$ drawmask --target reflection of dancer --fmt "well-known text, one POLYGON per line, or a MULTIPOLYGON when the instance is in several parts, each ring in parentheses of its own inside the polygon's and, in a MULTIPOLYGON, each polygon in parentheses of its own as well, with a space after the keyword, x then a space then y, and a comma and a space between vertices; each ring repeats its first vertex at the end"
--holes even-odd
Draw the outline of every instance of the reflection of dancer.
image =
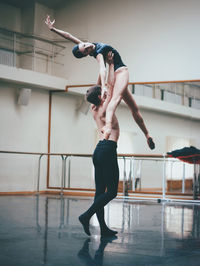
POLYGON ((86 233, 90 236, 89 226, 89 222, 92 215, 96 213, 100 225, 101 235, 104 236, 114 236, 117 232, 110 229, 107 226, 104 219, 104 206, 114 198, 117 196, 118 185, 119 177, 119 173, 116 148, 117 148, 117 142, 119 135, 119 127, 117 119, 115 115, 114 115, 112 123, 112 130, 110 135, 109 140, 104 140, 101 132, 101 128, 105 125, 105 117, 106 109, 112 97, 114 70, 114 66, 111 62, 112 62, 112 54, 110 53, 108 57, 108 61, 110 62, 109 69, 108 80, 108 89, 107 94, 105 99, 101 99, 101 86, 96 86, 92 87, 87 91, 86 96, 87 100, 92 103, 92 111, 93 117, 97 125, 99 132, 101 135, 101 139, 97 145, 93 155, 93 161, 95 169, 95 180, 96 190, 94 202, 88 210, 79 217, 80 222, 81 222, 86 233))
POLYGON ((98 250, 95 253, 95 254, 94 258, 92 258, 89 252, 89 245, 90 239, 86 239, 84 243, 82 248, 81 249, 78 253, 77 255, 81 261, 85 262, 87 266, 102 266, 103 264, 103 260, 104 250, 108 243, 112 243, 113 239, 114 240, 118 238, 115 236, 111 237, 101 238, 98 250))
POLYGON ((106 122, 103 128, 101 129, 104 134, 104 139, 108 139, 111 133, 112 127, 112 123, 115 111, 122 99, 124 100, 130 109, 133 117, 136 122, 139 126, 145 135, 148 144, 151 149, 155 149, 155 145, 152 139, 149 135, 148 131, 144 123, 143 119, 138 110, 137 105, 132 95, 128 89, 129 75, 127 66, 123 63, 121 58, 119 54, 115 49, 108 45, 101 43, 95 43, 83 42, 74 36, 69 33, 55 28, 54 26, 55 20, 51 22, 48 15, 45 22, 50 30, 51 30, 63 37, 75 43, 76 44, 73 49, 73 53, 75 57, 80 58, 84 57, 88 55, 92 56, 98 60, 99 66, 99 75, 97 84, 102 86, 101 95, 102 99, 107 89, 105 84, 106 82, 106 69, 105 64, 107 56, 110 51, 114 54, 114 83, 113 96, 108 105, 106 112, 106 122))

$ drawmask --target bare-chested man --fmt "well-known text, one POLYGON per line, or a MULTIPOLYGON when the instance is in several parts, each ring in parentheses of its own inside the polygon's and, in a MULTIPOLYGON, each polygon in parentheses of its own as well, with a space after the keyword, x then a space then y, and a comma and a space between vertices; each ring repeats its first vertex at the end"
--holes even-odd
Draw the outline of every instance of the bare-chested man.
POLYGON ((102 101, 101 94, 101 86, 97 85, 92 87, 88 90, 86 94, 86 98, 92 105, 92 111, 93 117, 97 125, 100 136, 100 140, 101 139, 97 145, 93 155, 93 161, 95 169, 95 179, 96 191, 95 195, 94 202, 88 210, 79 217, 80 222, 81 222, 86 233, 90 236, 89 225, 89 221, 93 214, 96 213, 100 226, 101 236, 112 236, 118 233, 108 228, 105 222, 104 217, 104 206, 110 201, 117 196, 119 176, 119 172, 117 158, 117 143, 119 136, 119 126, 118 121, 115 115, 112 121, 112 130, 109 139, 105 140, 101 131, 102 127, 105 125, 106 111, 108 105, 112 97, 114 80, 114 65, 112 59, 112 53, 110 53, 108 57, 109 69, 108 79, 107 81, 108 85, 108 89, 106 97, 102 101))

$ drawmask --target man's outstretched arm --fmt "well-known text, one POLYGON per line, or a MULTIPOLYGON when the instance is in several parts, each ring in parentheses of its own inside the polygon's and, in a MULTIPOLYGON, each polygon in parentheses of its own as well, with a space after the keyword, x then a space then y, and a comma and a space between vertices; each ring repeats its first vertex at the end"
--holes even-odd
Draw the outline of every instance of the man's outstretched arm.
POLYGON ((107 81, 107 85, 108 89, 112 92, 110 93, 113 94, 114 82, 115 82, 114 69, 114 64, 113 60, 114 54, 111 52, 109 52, 107 58, 106 62, 109 64, 109 67, 107 81))
POLYGON ((114 56, 112 52, 109 52, 107 56, 107 60, 106 61, 109 65, 107 81, 107 88, 105 101, 103 105, 104 106, 103 111, 105 112, 109 103, 111 99, 113 94, 114 82, 114 67, 113 56, 114 56))

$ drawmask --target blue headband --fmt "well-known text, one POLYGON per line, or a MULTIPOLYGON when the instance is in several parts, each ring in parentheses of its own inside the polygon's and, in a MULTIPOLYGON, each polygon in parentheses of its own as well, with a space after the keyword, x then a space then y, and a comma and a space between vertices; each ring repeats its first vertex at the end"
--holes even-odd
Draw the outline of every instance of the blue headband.
POLYGON ((78 45, 75 45, 72 50, 73 55, 77 58, 81 58, 86 56, 87 55, 83 55, 80 51, 78 45))

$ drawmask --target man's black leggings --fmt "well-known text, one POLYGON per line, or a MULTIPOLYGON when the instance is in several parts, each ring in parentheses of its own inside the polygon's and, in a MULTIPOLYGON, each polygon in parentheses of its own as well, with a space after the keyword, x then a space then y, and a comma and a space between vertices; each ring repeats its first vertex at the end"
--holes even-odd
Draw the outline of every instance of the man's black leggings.
POLYGON ((114 198, 117 196, 119 176, 119 171, 117 157, 117 144, 115 141, 107 140, 103 140, 98 143, 94 152, 93 157, 93 161, 95 169, 95 178, 96 192, 94 202, 88 210, 83 214, 88 218, 92 218, 90 217, 96 212, 101 229, 104 229, 106 226, 104 219, 104 206, 114 198))

